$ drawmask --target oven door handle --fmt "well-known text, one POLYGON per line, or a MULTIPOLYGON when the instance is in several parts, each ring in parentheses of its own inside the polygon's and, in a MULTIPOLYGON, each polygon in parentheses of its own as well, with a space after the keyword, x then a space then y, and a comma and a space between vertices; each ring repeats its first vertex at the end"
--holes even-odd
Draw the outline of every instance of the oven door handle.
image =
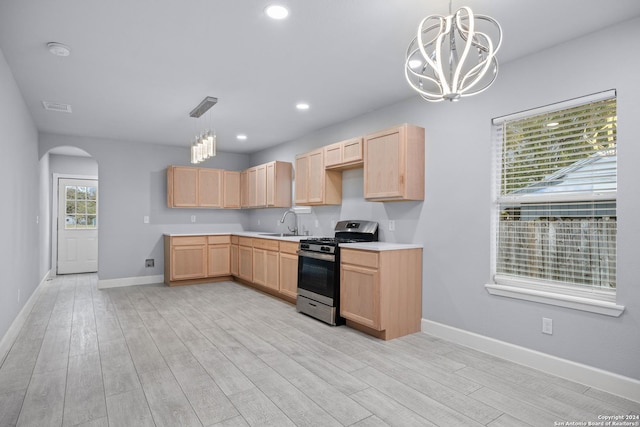
POLYGON ((298 256, 306 257, 321 260, 332 262, 335 262, 335 255, 331 254, 327 254, 315 252, 300 250, 297 251, 298 256))

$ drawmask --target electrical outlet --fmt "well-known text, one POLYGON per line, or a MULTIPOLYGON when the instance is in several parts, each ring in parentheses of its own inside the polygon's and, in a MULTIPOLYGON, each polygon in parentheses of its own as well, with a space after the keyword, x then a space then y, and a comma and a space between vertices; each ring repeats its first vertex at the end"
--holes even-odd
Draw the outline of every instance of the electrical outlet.
POLYGON ((390 231, 395 231, 395 220, 389 220, 388 225, 389 232, 390 231))
POLYGON ((315 222, 315 228, 318 228, 319 226, 319 220, 316 219, 315 222))
POLYGON ((542 318, 542 333, 552 335, 553 333, 553 328, 552 319, 548 318, 542 318))
POLYGON ((147 268, 154 267, 154 259, 146 259, 145 262, 145 267, 147 268))
POLYGON ((143 223, 148 224, 149 222, 149 216, 143 216, 143 223))
POLYGON ((197 216, 193 215, 191 217, 191 223, 195 223, 196 221, 196 217, 197 216))

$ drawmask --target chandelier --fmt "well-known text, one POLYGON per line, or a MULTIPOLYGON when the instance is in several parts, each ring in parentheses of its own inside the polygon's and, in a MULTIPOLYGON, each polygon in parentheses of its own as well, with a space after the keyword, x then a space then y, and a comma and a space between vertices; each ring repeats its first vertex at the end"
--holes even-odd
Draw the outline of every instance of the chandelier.
POLYGON ((470 7, 463 7, 451 15, 451 2, 449 8, 450 16, 429 15, 420 22, 416 36, 408 46, 405 64, 405 76, 409 84, 426 100, 432 102, 439 102, 444 100, 457 101, 461 98, 481 93, 491 86, 497 75, 498 63, 495 56, 499 49, 502 41, 502 30, 497 21, 486 15, 474 15, 470 7), (495 34, 497 42, 492 41, 487 32, 479 31, 485 28, 495 34))
MULTIPOLYGON (((211 130, 211 117, 209 113, 209 128, 196 135, 191 144, 191 163, 196 164, 200 163, 212 157, 216 156, 216 150, 217 140, 215 132, 211 130)), ((190 113, 190 117, 195 118, 199 118, 217 103, 217 98, 208 96, 195 108, 190 113)))

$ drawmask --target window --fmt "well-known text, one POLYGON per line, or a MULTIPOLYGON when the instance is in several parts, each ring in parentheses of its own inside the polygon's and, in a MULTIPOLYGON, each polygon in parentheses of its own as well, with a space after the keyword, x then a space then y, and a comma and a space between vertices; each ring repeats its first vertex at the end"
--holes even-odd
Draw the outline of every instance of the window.
POLYGON ((66 206, 65 229, 97 229, 96 202, 97 188, 90 186, 79 186, 67 185, 65 188, 65 200, 66 206))
POLYGON ((493 283, 486 286, 490 293, 614 315, 619 315, 624 308, 615 304, 616 274, 616 242, 617 226, 616 203, 617 177, 617 125, 615 90, 585 97, 493 120, 494 150, 496 154, 494 222, 493 283))

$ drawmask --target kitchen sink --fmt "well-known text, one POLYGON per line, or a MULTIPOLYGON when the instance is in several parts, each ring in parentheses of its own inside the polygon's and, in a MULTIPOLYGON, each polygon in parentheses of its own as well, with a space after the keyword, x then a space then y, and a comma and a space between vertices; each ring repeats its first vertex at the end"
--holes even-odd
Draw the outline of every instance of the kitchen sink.
POLYGON ((298 236, 298 235, 291 233, 260 233, 258 234, 262 236, 279 237, 294 237, 298 236))

